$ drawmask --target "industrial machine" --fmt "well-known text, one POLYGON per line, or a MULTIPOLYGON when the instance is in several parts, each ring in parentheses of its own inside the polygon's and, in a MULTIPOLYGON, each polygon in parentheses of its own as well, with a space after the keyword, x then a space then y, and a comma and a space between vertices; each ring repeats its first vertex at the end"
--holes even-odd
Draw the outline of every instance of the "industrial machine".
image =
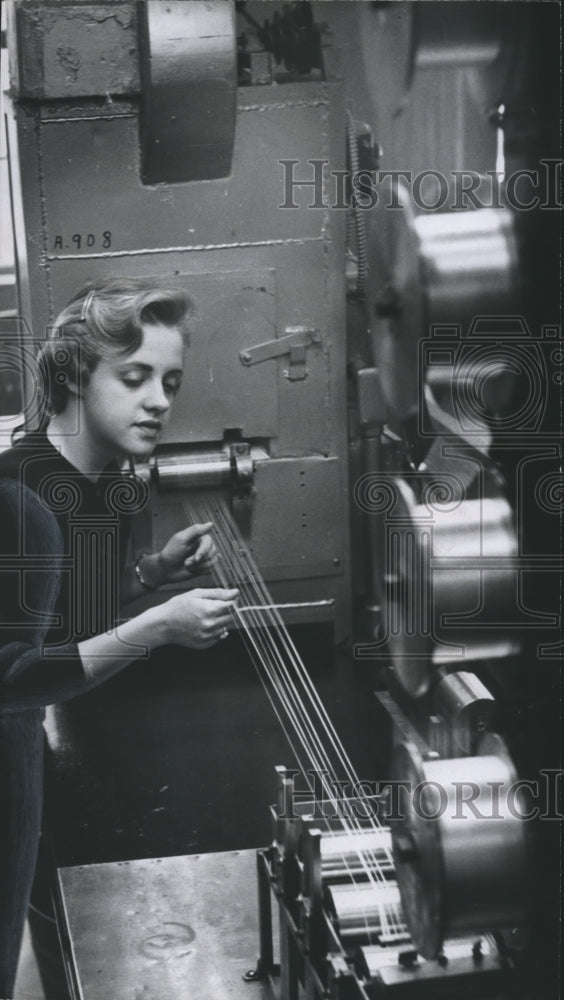
MULTIPOLYGON (((286 671, 286 625, 329 623, 352 668, 368 671, 374 689, 373 726, 386 734, 390 752, 369 795, 353 770, 328 770, 319 789, 314 779, 298 797, 295 783, 320 767, 317 753, 296 754, 301 769, 279 768, 272 845, 258 852, 260 962, 247 978, 275 980, 281 1000, 371 1000, 375 997, 556 997, 557 966, 560 613, 556 537, 561 509, 559 414, 562 352, 558 305, 558 18, 555 4, 134 2, 48 4, 27 0, 11 4, 12 116, 9 128, 14 210, 28 423, 33 424, 34 369, 29 350, 72 292, 87 280, 116 273, 157 277, 186 289, 195 304, 186 376, 166 438, 142 474, 151 485, 150 521, 137 525, 137 549, 158 545, 184 523, 189 504, 219 504, 256 571, 263 607, 278 614, 257 624, 282 636, 281 670, 286 671), (279 955, 273 944, 273 897, 280 927, 279 955)), ((329 721, 300 715, 300 737, 319 734, 321 758, 329 721)), ((294 651, 282 708, 293 704, 294 651)))
MULTIPOLYGON (((276 982, 280 997, 306 996, 344 998, 464 996, 483 997, 518 993, 517 978, 511 954, 512 921, 522 914, 519 879, 512 881, 525 862, 522 823, 515 819, 512 835, 507 831, 507 816, 499 817, 498 829, 485 835, 481 844, 457 843, 461 825, 451 818, 452 838, 437 833, 436 825, 419 811, 419 825, 427 828, 418 845, 420 855, 414 876, 406 860, 415 853, 414 840, 407 846, 406 832, 394 834, 383 820, 382 797, 343 797, 294 802, 293 774, 280 767, 278 805, 273 807, 274 845, 258 854, 258 872, 261 952, 257 969, 248 971, 248 981, 267 977, 276 982), (279 963, 274 960, 271 900, 278 902, 280 928, 279 963), (440 930, 440 948, 433 938, 443 913, 443 892, 449 901, 448 925, 440 930), (477 867, 460 864, 461 849, 467 861, 471 852, 477 867), (443 836, 433 850, 425 839, 443 836), (441 882, 443 859, 448 887, 441 882), (498 885, 488 884, 493 870, 498 885), (491 903, 494 897, 499 907, 494 914, 491 903)), ((477 775, 475 759, 453 765, 452 760, 436 762, 434 775, 442 767, 442 786, 465 774, 477 775)), ((509 774, 497 755, 485 758, 482 773, 505 785, 509 774)), ((468 836, 480 833, 479 821, 468 836)), ((404 762, 403 775, 412 774, 404 762)))
MULTIPOLYGON (((327 51, 321 68, 277 74, 274 58, 248 49, 238 60, 234 4, 114 4, 13 5, 18 65, 12 67, 16 114, 11 142, 24 194, 15 240, 20 269, 21 313, 37 339, 73 292, 87 281, 114 273, 158 276, 189 291, 194 306, 187 377, 156 464, 153 530, 155 546, 185 522, 181 499, 203 484, 225 490, 239 508, 252 551, 279 601, 303 604, 298 620, 334 619, 338 642, 350 634, 350 567, 347 494, 344 275, 345 215, 328 209, 298 210, 311 199, 303 190, 286 209, 284 162, 291 155, 306 166, 313 159, 344 167, 344 99, 327 51)), ((27 409, 33 396, 33 371, 25 370, 27 409)))

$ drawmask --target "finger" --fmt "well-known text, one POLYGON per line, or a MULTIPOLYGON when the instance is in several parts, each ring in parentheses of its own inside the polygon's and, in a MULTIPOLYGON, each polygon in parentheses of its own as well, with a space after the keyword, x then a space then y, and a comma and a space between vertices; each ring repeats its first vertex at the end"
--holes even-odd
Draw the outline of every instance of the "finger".
POLYGON ((201 624, 200 635, 203 641, 216 640, 226 632, 233 628, 233 620, 227 616, 220 620, 215 620, 211 623, 201 624))
POLYGON ((216 565, 218 558, 218 553, 209 536, 205 536, 202 542, 194 553, 188 556, 184 561, 184 565, 188 570, 200 569, 216 565))
POLYGON ((203 535, 207 534, 214 529, 214 524, 210 522, 191 525, 177 533, 178 538, 185 543, 193 541, 203 535))
POLYGON ((200 587, 192 589, 188 592, 191 598, 196 598, 201 601, 209 599, 210 602, 205 610, 210 611, 217 607, 216 601, 219 601, 236 603, 239 595, 239 591, 235 589, 227 589, 216 587, 200 587))
POLYGON ((204 524, 192 525, 174 534, 169 541, 168 545, 176 558, 179 556, 185 557, 194 554, 198 547, 202 534, 209 537, 209 531, 214 528, 213 523, 209 522, 204 524))
POLYGON ((214 635, 218 632, 222 632, 227 629, 228 631, 234 626, 234 622, 232 616, 226 615, 215 620, 214 626, 214 635))
POLYGON ((227 602, 218 604, 218 602, 214 602, 213 605, 208 605, 208 611, 210 620, 216 625, 219 620, 223 620, 227 617, 230 621, 234 621, 235 603, 227 602))
POLYGON ((195 563, 203 561, 206 558, 211 555, 213 548, 213 544, 209 534, 201 537, 196 549, 188 558, 195 563))
POLYGON ((214 602, 211 606, 211 614, 215 620, 221 616, 229 614, 233 615, 236 608, 236 601, 230 601, 228 602, 214 602))
POLYGON ((219 561, 219 554, 215 551, 205 555, 202 559, 198 559, 194 564, 200 568, 212 567, 217 565, 219 561))
POLYGON ((239 595, 239 591, 236 589, 212 588, 199 588, 196 590, 192 591, 192 595, 208 599, 214 601, 235 602, 239 595))
POLYGON ((224 626, 227 622, 232 625, 236 622, 233 613, 235 604, 212 602, 206 602, 204 606, 204 613, 201 619, 202 628, 209 633, 215 633, 220 626, 224 626))

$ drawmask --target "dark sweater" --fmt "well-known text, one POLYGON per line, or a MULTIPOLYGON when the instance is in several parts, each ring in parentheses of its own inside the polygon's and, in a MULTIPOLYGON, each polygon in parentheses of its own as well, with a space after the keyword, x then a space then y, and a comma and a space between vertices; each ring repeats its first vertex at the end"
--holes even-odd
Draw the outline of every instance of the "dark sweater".
POLYGON ((84 477, 61 456, 44 435, 27 435, 19 444, 0 455, 0 998, 11 998, 36 861, 42 812, 44 735, 42 725, 45 706, 72 698, 95 686, 85 677, 76 642, 110 628, 117 615, 120 566, 129 540, 129 517, 122 511, 128 502, 127 487, 115 466, 105 471, 96 485, 84 477))
POLYGON ((60 697, 69 697, 83 689, 85 679, 75 644, 65 647, 63 659, 46 661, 41 649, 59 587, 62 538, 54 517, 41 503, 35 494, 15 481, 0 478, 0 997, 11 997, 35 867, 42 809, 43 753, 43 706, 60 697))

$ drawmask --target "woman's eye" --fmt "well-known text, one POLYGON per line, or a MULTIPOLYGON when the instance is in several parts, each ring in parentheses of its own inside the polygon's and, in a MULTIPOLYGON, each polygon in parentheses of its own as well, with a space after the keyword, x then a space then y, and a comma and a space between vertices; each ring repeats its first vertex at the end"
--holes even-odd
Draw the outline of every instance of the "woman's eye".
POLYGON ((132 388, 136 388, 142 385, 144 380, 140 378, 126 377, 122 377, 122 381, 125 386, 132 388))
POLYGON ((176 395, 180 389, 181 383, 179 382, 175 382, 173 383, 164 383, 164 388, 166 392, 172 395, 176 395))

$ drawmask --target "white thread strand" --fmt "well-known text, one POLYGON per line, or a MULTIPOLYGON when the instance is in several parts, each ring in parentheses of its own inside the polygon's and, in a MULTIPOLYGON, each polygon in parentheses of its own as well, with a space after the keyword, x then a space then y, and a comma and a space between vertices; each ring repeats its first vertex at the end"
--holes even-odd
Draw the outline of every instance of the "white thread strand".
MULTIPOLYGON (((213 534, 220 560, 213 568, 216 581, 221 587, 238 589, 245 610, 234 608, 234 614, 240 626, 240 634, 275 713, 305 778, 308 768, 318 774, 324 795, 338 817, 345 833, 356 833, 366 829, 355 816, 352 821, 338 814, 339 802, 333 791, 342 774, 354 787, 358 780, 354 768, 337 734, 313 683, 243 539, 224 501, 207 497, 184 506, 188 518, 214 522, 217 531, 213 534), (296 737, 305 754, 306 768, 291 733, 296 737)), ((359 865, 368 881, 374 885, 390 884, 374 851, 358 849, 359 865)), ((388 910, 383 899, 378 905, 381 929, 385 935, 392 926, 398 931, 405 926, 402 913, 388 910)), ((382 829, 378 816, 369 819, 373 830, 382 829)), ((341 861, 354 883, 354 876, 344 854, 341 861)), ((384 847, 384 855, 393 868, 393 860, 389 847, 384 847)), ((313 795, 315 790, 306 778, 313 795)), ((364 924, 368 932, 367 916, 364 924)))

